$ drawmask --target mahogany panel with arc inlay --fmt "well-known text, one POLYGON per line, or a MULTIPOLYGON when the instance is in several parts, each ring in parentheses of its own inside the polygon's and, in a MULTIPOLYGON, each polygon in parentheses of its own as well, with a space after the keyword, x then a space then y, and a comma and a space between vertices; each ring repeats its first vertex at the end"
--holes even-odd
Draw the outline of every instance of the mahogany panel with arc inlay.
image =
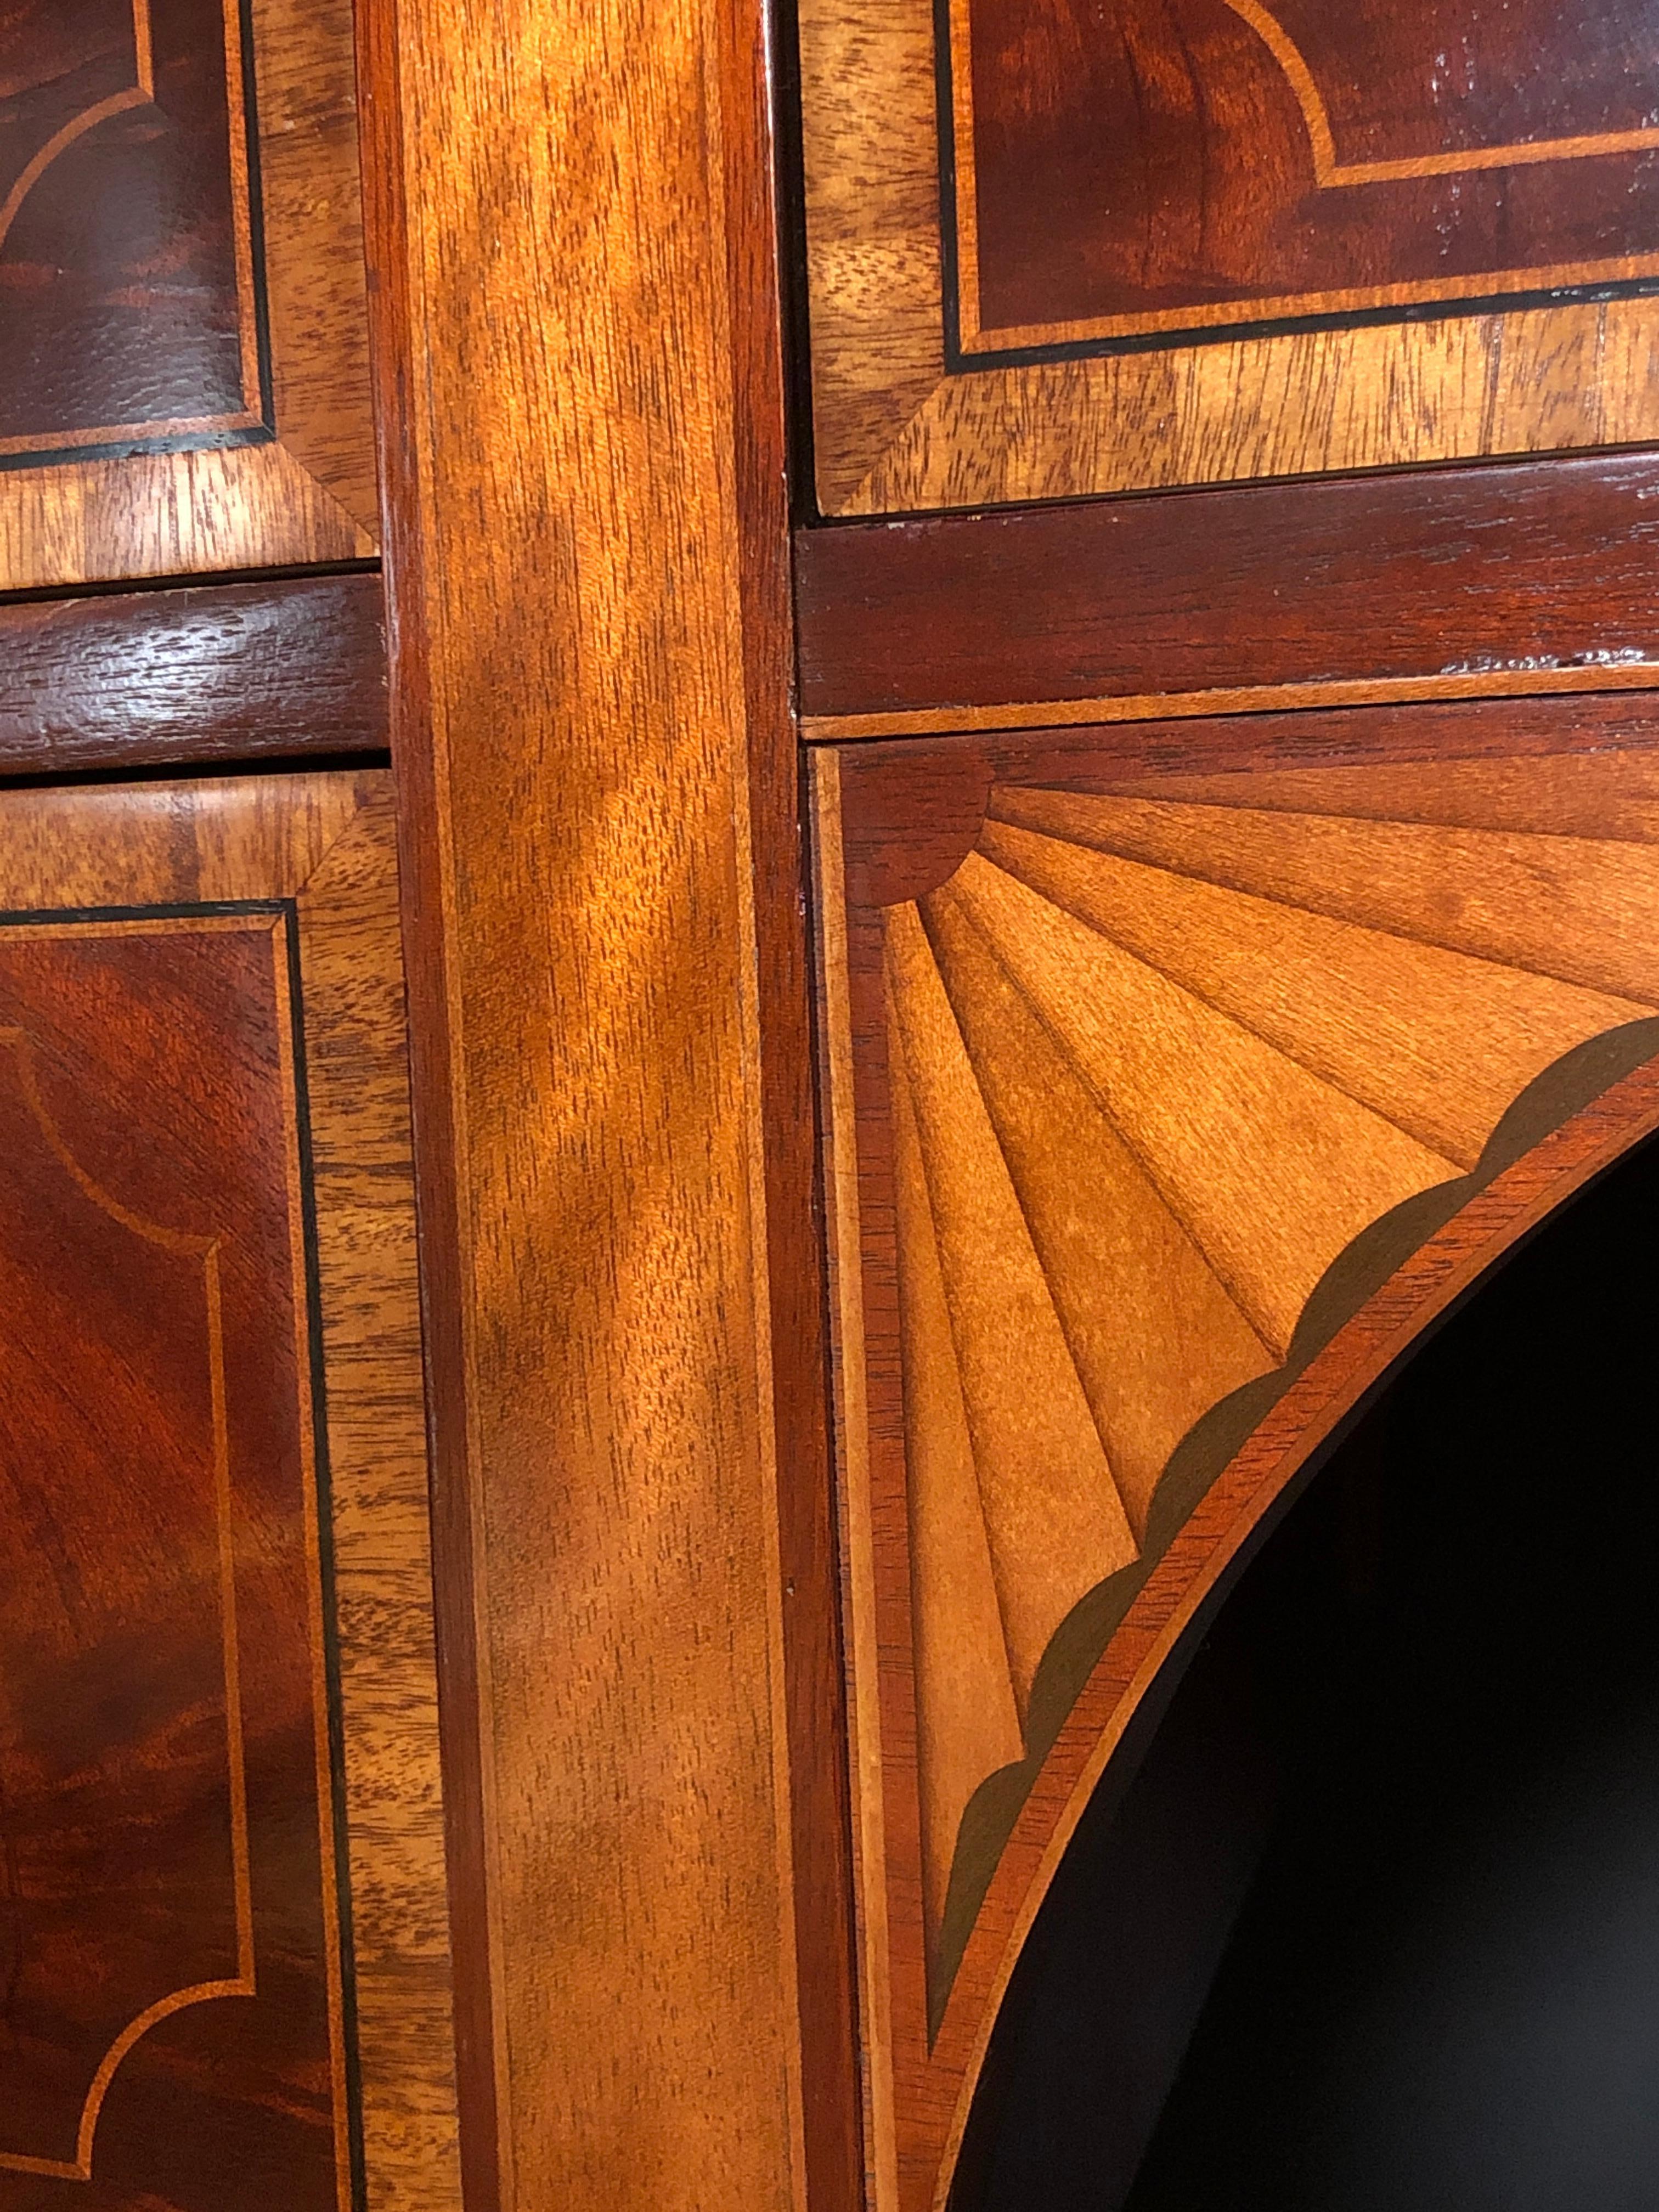
POLYGON ((240 0, 81 0, 67 11, 55 0, 9 10, 5 29, 9 85, 0 137, 0 264, 7 312, 0 323, 0 462, 15 468, 113 449, 128 453, 268 440, 272 435, 264 316, 240 0))
POLYGON ((316 1707, 323 1601, 315 1583, 316 1475, 292 1036, 288 915, 216 912, 0 921, 0 1340, 8 1381, 0 1417, 0 1551, 6 1996, 0 2015, 0 2191, 40 2202, 46 2178, 91 2181, 106 2198, 254 2203, 258 2175, 297 2206, 334 2204, 349 2115, 335 2107, 345 2050, 325 1711, 316 1707), (216 2125, 179 2125, 179 2079, 210 2073, 216 2125))
POLYGON ((1364 1388, 1469 1275, 1659 1112, 1659 734, 1650 701, 1571 701, 1474 706, 823 749, 817 757, 820 912, 863 1991, 876 2206, 937 2206, 1000 1993, 1066 1833, 1176 1632, 1259 1515, 1364 1388))
POLYGON ((802 0, 799 15, 815 461, 819 507, 829 514, 903 513, 1646 441, 1657 431, 1650 365, 1659 274, 1659 93, 1645 9, 1634 0, 1600 0, 1567 19, 1540 0, 1323 7, 1315 0, 802 0))
POLYGON ((456 2146, 407 1102, 388 779, 314 774, 0 793, 0 2208, 132 2212, 395 2206, 454 2212, 456 2146))
POLYGON ((351 559, 373 553, 376 520, 349 0, 18 0, 0 22, 0 589, 351 559))
POLYGON ((954 107, 956 312, 958 343, 975 360, 1042 347, 1149 345, 1249 325, 1259 330, 1497 304, 1507 295, 1650 284, 1659 266, 1659 60, 1640 12, 1613 0, 1576 10, 1566 38, 1559 12, 1538 0, 1499 8, 1358 0, 1336 11, 1304 0, 956 0, 949 36, 954 107))

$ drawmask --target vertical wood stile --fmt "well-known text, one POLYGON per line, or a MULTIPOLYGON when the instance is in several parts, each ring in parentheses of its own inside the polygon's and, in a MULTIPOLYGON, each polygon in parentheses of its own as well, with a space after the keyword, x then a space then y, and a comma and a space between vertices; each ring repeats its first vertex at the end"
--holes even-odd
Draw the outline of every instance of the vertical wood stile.
POLYGON ((847 2002, 844 1848, 823 1424, 788 670, 781 386, 759 8, 735 0, 649 9, 639 0, 372 0, 361 12, 377 356, 436 1485, 436 1534, 471 2203, 537 2212, 554 2204, 714 2212, 804 2203, 809 2154, 824 2204, 851 2203, 856 2172, 847 2002), (790 1729, 813 1753, 789 1785, 790 1729))

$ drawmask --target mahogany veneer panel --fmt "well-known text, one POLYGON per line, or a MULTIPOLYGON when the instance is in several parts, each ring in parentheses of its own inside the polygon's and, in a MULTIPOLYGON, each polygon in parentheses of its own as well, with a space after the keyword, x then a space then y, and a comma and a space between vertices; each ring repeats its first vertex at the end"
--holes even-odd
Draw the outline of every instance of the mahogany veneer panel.
POLYGON ((1096 1, 955 0, 948 41, 954 116, 955 306, 960 348, 974 358, 1066 344, 1113 347, 1212 334, 1245 323, 1258 330, 1500 302, 1505 295, 1646 281, 1659 252, 1659 69, 1640 9, 1611 0, 1578 9, 1568 26, 1547 0, 1449 9, 1425 0, 1352 0, 1338 12, 1311 0, 1096 1))
POLYGON ((353 96, 350 0, 27 0, 0 34, 0 588, 354 557, 373 550, 374 496, 353 96))
POLYGON ((1659 144, 1645 19, 1636 0, 1605 0, 1567 21, 1540 0, 1498 9, 1367 1, 1334 11, 1306 0, 804 0, 799 14, 818 497, 829 514, 893 512, 1639 441, 1654 434, 1650 292, 1659 272, 1659 144))
POLYGON ((1013 513, 799 531, 795 538, 801 703, 809 737, 857 737, 1222 712, 1229 708, 1652 684, 1659 653, 1650 586, 1659 467, 1650 457, 1564 460, 1301 485, 1264 486, 1013 513))
POLYGON ((165 450, 180 441, 234 444, 263 434, 268 405, 262 356, 263 274, 256 258, 238 0, 87 0, 66 11, 59 0, 33 0, 8 26, 14 66, 0 184, 0 246, 8 276, 8 313, 0 331, 0 457, 13 467, 70 457, 79 449, 165 450))
POLYGON ((27 603, 0 609, 0 773, 61 775, 140 764, 383 751, 388 740, 382 585, 377 574, 219 586, 27 603))
POLYGON ((458 2203, 409 1142, 388 779, 299 776, 6 793, 0 800, 0 1328, 8 1384, 0 1409, 1 1546, 0 1789, 6 1811, 3 1942, 9 1994, 0 2044, 0 2206, 59 2203, 67 2182, 94 2208, 397 2205, 458 2203))
POLYGON ((1519 1231, 1659 1114, 1659 728, 1650 697, 1394 709, 825 750, 817 758, 820 915, 863 1992, 877 2205, 939 2203, 994 2007, 1059 1850, 1158 1664, 1255 1520, 1391 1357, 1519 1231))

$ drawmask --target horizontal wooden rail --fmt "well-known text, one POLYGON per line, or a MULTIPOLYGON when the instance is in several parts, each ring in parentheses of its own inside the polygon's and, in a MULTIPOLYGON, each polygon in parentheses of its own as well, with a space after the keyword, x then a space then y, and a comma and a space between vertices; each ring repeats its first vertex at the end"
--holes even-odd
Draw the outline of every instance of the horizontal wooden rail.
POLYGON ((848 738, 1267 707, 1653 683, 1659 675, 1659 623, 1651 583, 1659 538, 1659 457, 1620 455, 1241 488, 915 520, 806 528, 796 538, 800 703, 809 737, 848 738))
POLYGON ((0 605, 0 775, 49 775, 380 751, 388 744, 383 590, 377 573, 355 574, 255 583, 197 586, 0 605))

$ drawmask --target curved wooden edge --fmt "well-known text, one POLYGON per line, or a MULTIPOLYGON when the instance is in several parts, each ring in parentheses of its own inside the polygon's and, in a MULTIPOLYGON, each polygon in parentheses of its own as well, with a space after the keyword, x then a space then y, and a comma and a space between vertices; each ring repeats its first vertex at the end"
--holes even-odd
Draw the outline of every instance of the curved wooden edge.
POLYGON ((920 898, 947 883, 976 845, 981 833, 994 780, 994 763, 988 750, 969 744, 906 758, 897 780, 891 775, 889 753, 816 756, 836 760, 836 836, 847 898, 856 907, 879 908, 920 898))
POLYGON ((906 2161, 907 2203, 942 2212, 992 2031, 1018 1958, 1079 1821, 1136 1711, 1225 1582, 1253 1534, 1340 1425, 1453 1304, 1563 1204, 1659 1127, 1659 1058, 1612 1086, 1481 1190, 1404 1264, 1316 1357, 1237 1454, 1153 1571, 1097 1665, 1058 1737, 1004 1853, 969 1943, 914 2107, 920 2122, 906 2161))

